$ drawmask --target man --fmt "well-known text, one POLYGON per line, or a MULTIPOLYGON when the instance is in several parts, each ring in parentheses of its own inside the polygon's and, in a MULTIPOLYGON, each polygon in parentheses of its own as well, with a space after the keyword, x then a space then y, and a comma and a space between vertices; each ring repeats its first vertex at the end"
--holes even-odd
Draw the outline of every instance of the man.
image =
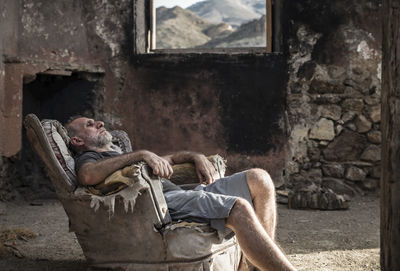
POLYGON ((152 169, 154 174, 162 178, 164 196, 166 200, 172 219, 190 219, 196 221, 207 221, 214 229, 229 228, 234 232, 240 245, 248 260, 262 270, 296 270, 275 243, 276 210, 274 185, 268 173, 260 169, 253 169, 214 181, 214 171, 213 166, 204 155, 185 151, 162 157, 145 150, 141 150, 125 154, 119 154, 111 149, 111 134, 104 128, 104 122, 82 117, 75 119, 66 125, 68 131, 71 138, 71 147, 79 153, 76 158, 76 167, 78 179, 82 185, 94 185, 99 183, 115 171, 139 161, 145 161, 152 169), (194 162, 200 182, 208 184, 207 186, 200 185, 193 191, 184 191, 167 180, 173 174, 172 165, 186 162, 194 162))

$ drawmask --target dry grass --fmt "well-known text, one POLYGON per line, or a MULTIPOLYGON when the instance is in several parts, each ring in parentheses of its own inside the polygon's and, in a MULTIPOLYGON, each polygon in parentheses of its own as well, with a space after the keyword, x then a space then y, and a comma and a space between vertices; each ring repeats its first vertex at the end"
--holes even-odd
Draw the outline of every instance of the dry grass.
POLYGON ((17 245, 17 241, 28 241, 28 240, 36 237, 37 235, 28 229, 24 228, 18 228, 16 229, 0 229, 0 259, 3 258, 10 257, 8 256, 14 255, 18 257, 22 257, 22 256, 18 249, 17 245))

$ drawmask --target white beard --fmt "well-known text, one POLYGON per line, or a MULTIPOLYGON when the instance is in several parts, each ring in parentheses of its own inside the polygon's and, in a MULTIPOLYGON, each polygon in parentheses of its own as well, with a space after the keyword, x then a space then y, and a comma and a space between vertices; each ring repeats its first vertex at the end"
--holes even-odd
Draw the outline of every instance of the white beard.
POLYGON ((99 134, 96 141, 96 145, 98 148, 102 148, 107 146, 110 145, 110 144, 112 140, 112 135, 107 131, 104 132, 106 133, 99 134))

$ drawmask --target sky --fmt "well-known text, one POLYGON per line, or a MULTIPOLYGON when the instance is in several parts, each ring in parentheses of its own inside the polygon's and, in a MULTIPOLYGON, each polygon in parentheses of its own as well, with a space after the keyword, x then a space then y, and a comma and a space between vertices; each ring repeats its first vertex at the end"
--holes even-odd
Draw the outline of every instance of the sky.
POLYGON ((195 3, 203 1, 204 0, 154 0, 155 6, 156 8, 160 6, 164 6, 169 8, 172 7, 177 6, 177 5, 183 8, 186 8, 190 6, 195 3))

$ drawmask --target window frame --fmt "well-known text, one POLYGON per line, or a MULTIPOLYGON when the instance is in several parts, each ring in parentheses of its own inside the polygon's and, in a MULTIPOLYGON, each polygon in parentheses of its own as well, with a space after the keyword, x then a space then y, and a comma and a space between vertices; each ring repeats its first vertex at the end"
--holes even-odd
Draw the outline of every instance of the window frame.
POLYGON ((220 54, 254 54, 280 52, 280 34, 281 36, 280 20, 281 0, 266 0, 266 47, 252 47, 230 48, 207 48, 163 49, 159 49, 155 48, 156 42, 156 34, 154 30, 156 23, 154 0, 133 0, 133 23, 134 53, 135 55, 150 54, 191 54, 195 53, 220 54))

